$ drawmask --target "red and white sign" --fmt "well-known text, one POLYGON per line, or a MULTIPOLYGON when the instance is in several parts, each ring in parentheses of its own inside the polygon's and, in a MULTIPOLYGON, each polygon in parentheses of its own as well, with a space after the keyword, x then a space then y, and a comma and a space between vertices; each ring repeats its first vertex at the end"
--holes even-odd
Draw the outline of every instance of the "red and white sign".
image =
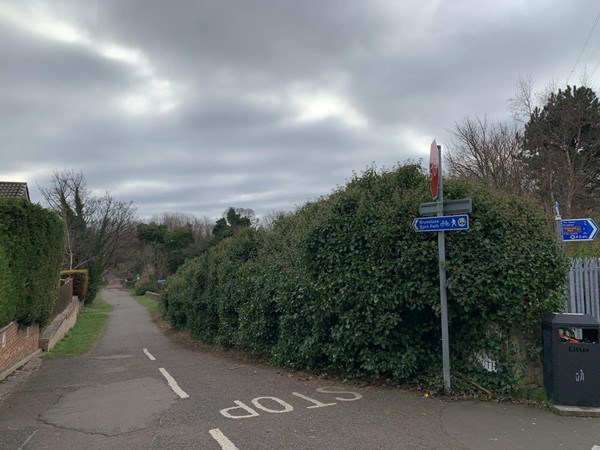
POLYGON ((430 184, 431 193, 434 200, 437 199, 439 191, 439 154, 437 145, 435 139, 434 139, 431 145, 430 152, 429 166, 430 184))

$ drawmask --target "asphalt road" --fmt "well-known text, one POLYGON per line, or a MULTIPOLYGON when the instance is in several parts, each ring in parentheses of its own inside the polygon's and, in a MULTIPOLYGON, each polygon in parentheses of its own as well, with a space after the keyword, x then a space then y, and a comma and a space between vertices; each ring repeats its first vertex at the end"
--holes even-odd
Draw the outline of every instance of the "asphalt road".
POLYGON ((0 449, 213 449, 217 450, 302 449, 590 449, 600 444, 600 419, 561 417, 547 411, 527 406, 477 402, 450 402, 400 390, 357 386, 311 377, 184 346, 169 339, 154 324, 146 311, 114 280, 102 291, 102 297, 114 306, 105 331, 91 352, 83 356, 45 361, 35 370, 23 371, 3 383, 12 390, 0 402, 0 449))

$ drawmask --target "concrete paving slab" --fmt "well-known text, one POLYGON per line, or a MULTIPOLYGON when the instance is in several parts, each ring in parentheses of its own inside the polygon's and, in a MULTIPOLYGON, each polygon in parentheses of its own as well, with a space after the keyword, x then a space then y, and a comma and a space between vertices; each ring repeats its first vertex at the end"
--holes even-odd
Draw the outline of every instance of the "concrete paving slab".
POLYGON ((100 385, 82 388, 63 396, 55 406, 45 411, 41 418, 43 422, 63 428, 90 433, 112 436, 146 428, 152 425, 167 410, 172 406, 176 398, 174 394, 162 380, 147 377, 104 385, 100 385))
POLYGON ((559 415, 569 417, 587 417, 600 418, 600 408, 596 407, 586 407, 563 405, 553 405, 552 410, 559 415))

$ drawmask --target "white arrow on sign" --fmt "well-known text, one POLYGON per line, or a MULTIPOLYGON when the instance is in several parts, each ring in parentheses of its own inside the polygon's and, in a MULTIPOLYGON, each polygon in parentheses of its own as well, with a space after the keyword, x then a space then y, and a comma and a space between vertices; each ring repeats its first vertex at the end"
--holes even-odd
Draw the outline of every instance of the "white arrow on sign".
POLYGON ((594 240, 599 230, 598 226, 596 224, 592 219, 588 219, 588 222, 592 228, 592 232, 590 235, 590 240, 594 240))

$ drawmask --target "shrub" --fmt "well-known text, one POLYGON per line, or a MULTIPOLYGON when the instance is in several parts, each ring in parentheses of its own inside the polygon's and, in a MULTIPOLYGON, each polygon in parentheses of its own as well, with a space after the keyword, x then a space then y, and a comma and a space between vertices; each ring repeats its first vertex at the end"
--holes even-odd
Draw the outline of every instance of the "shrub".
POLYGON ((141 283, 136 283, 135 292, 136 295, 143 295, 148 291, 152 292, 156 292, 157 290, 157 284, 154 283, 150 281, 146 281, 141 283))
MULTIPOLYGON (((294 214, 280 218, 270 233, 250 229, 228 238, 182 268, 168 282, 162 297, 162 314, 176 326, 188 328, 193 335, 209 343, 240 347, 262 354, 278 364, 334 372, 350 377, 386 378, 401 383, 425 383, 431 386, 441 385, 441 344, 437 238, 435 233, 416 233, 411 225, 421 202, 428 201, 428 182, 418 166, 409 164, 392 171, 369 170, 327 197, 306 204, 294 214)), ((463 180, 449 180, 445 185, 447 199, 469 197, 473 199, 470 230, 447 233, 448 304, 453 368, 496 391, 505 392, 514 389, 521 375, 517 356, 520 338, 539 346, 541 312, 560 309, 566 266, 554 238, 551 224, 542 213, 524 199, 505 196, 463 180), (487 372, 478 360, 483 354, 497 361, 497 373, 487 372)))

